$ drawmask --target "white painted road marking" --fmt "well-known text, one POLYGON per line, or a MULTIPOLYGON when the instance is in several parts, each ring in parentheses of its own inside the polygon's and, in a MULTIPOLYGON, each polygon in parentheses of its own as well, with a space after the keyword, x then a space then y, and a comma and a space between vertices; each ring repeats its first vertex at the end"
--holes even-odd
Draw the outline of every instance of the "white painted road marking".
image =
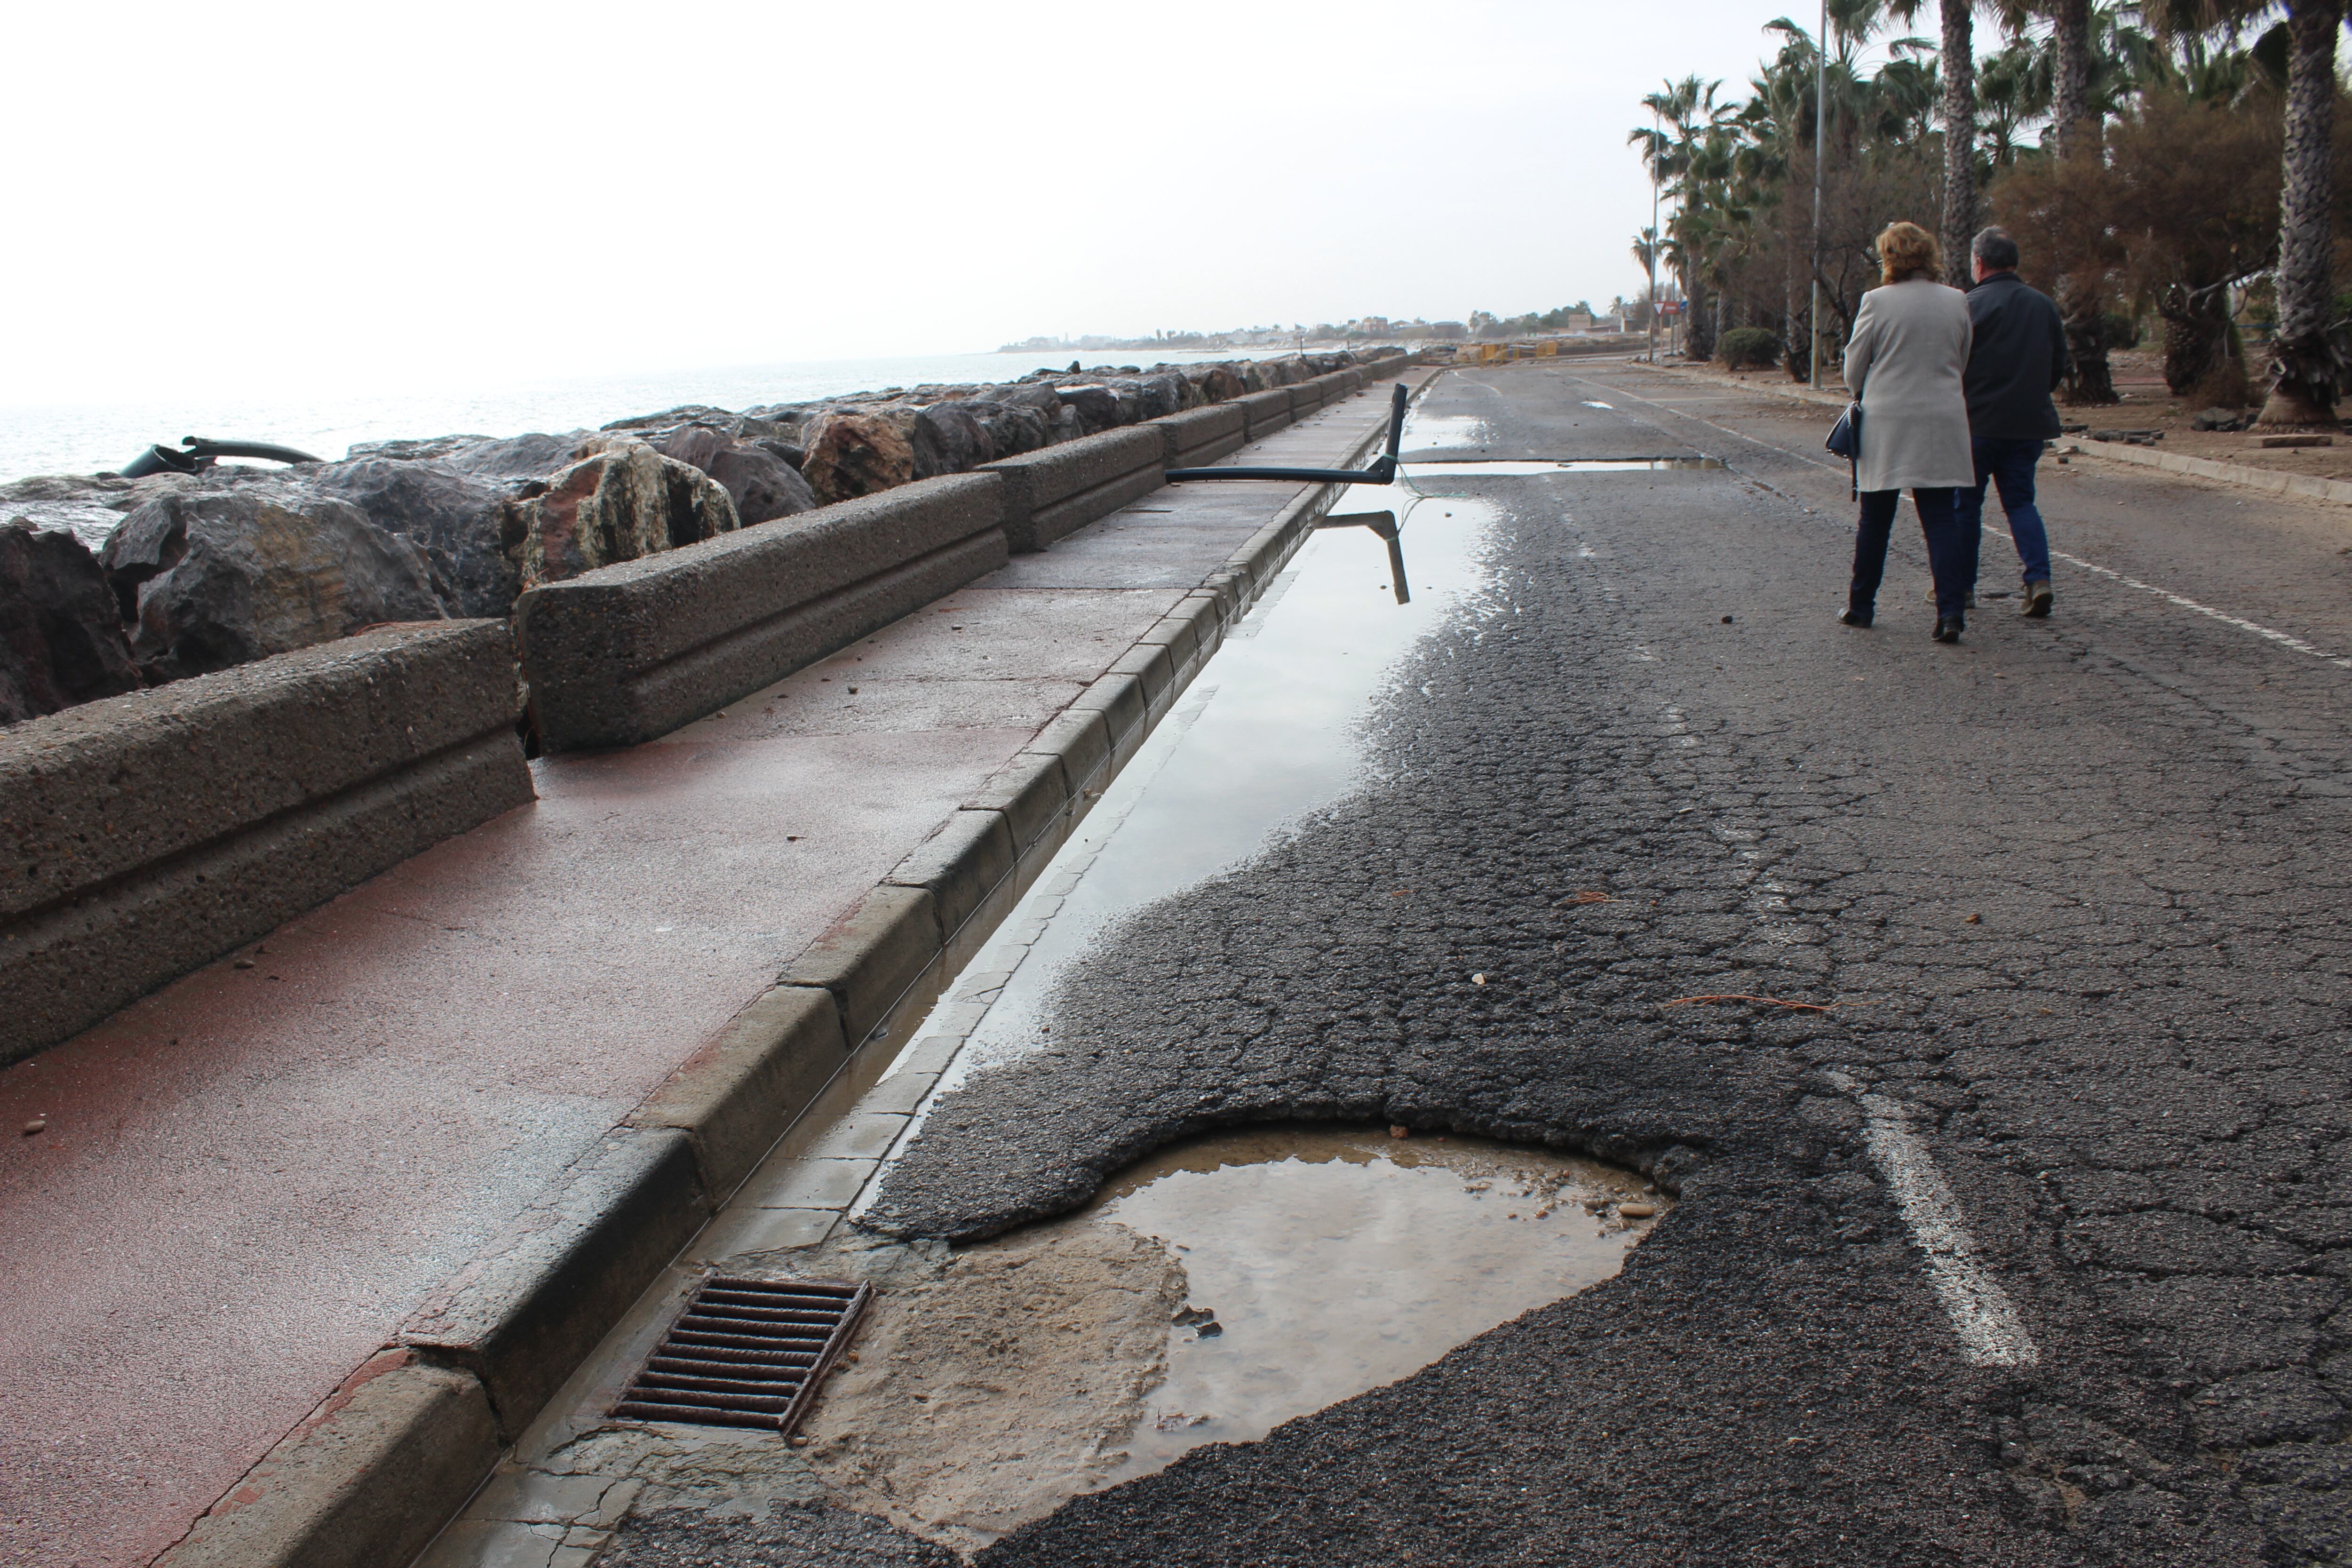
POLYGON ((1958 1203, 1923 1139, 1911 1128, 1907 1109, 1887 1097, 1864 1091, 1846 1074, 1832 1071, 1823 1074, 1833 1086, 1856 1100, 1866 1114, 1866 1143, 1886 1185, 1927 1259, 1930 1281, 1944 1305, 1968 1363, 1990 1366, 2026 1366, 2037 1363, 2040 1355, 2011 1299, 1978 1257, 1976 1245, 1961 1216, 1958 1203))
MULTIPOLYGON (((2352 669, 2352 658, 2331 653, 2291 635, 2232 615, 2110 569, 2053 549, 2051 557, 2131 588, 2147 593, 2171 605, 2204 616, 2340 668, 2352 669)), ((1664 403, 1619 389, 1617 394, 1695 422, 1775 453, 1826 468, 1843 467, 1780 447, 1664 403)), ((2006 540, 2011 537, 2000 528, 1988 521, 1984 526, 1987 532, 2006 540)))

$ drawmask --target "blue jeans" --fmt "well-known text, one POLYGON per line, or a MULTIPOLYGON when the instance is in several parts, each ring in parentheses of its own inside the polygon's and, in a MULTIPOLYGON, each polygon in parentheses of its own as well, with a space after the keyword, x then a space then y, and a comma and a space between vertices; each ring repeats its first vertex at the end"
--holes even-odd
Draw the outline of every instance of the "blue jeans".
POLYGON ((2022 567, 2022 580, 2029 584, 2052 580, 2045 525, 2035 503, 2035 468, 2046 443, 2039 439, 1977 438, 1972 442, 1976 477, 1975 486, 1957 492, 1960 526, 1968 542, 1969 588, 1974 590, 1981 540, 1982 515, 1988 479, 1996 486, 2022 567))
MULTIPOLYGON (((1916 488, 1911 492, 1926 541, 1935 584, 1939 618, 1962 616, 1973 558, 1967 548, 1970 535, 1960 524, 1957 499, 1967 492, 1948 488, 1916 488)), ((1874 598, 1883 578, 1885 560, 1901 491, 1891 489, 1861 493, 1849 607, 1865 621, 1874 616, 1874 598)))

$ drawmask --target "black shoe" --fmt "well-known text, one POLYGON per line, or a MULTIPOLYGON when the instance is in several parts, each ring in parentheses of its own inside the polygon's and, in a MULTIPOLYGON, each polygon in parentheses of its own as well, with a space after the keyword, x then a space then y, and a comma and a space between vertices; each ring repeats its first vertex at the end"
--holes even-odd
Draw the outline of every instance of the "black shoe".
POLYGON ((1873 626, 1874 616, 1850 607, 1839 613, 1838 620, 1847 626, 1867 629, 1873 626))
POLYGON ((1934 640, 1943 643, 1957 643, 1965 628, 1963 616, 1956 615, 1939 617, 1933 634, 1934 640))
POLYGON ((2022 616, 2032 618, 2047 618, 2052 612, 2053 595, 2051 585, 2047 581, 2027 583, 2024 586, 2024 602, 2021 607, 2022 616))

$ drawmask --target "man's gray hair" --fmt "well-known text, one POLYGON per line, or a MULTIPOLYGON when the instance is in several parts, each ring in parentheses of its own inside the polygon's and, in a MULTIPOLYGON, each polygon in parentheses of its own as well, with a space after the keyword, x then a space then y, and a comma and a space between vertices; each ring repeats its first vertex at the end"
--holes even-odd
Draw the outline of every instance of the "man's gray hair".
POLYGON ((2020 265, 2021 255, 2018 243, 2005 228, 1995 226, 1986 227, 1976 235, 1971 245, 1972 255, 1990 271, 2014 269, 2020 265))

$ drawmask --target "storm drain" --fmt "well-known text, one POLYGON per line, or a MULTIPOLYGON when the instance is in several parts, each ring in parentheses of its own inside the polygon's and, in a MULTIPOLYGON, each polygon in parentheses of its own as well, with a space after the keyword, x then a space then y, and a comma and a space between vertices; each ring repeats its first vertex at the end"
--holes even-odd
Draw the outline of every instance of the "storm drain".
POLYGON ((770 1429, 789 1436, 803 1419, 824 1377, 852 1337, 869 1300, 870 1287, 844 1280, 771 1279, 714 1275, 698 1288, 611 1413, 619 1417, 770 1429))

